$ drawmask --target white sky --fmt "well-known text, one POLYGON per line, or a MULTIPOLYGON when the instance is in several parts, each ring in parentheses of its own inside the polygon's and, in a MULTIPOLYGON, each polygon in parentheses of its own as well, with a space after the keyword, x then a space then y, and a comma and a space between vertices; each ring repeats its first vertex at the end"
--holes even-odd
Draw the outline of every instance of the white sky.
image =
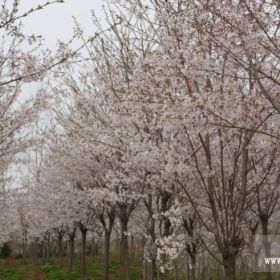
MULTIPOLYGON (((42 35, 45 40, 42 48, 48 48, 52 50, 56 50, 56 44, 58 39, 66 42, 72 38, 74 22, 73 17, 74 15, 85 30, 87 35, 93 34, 96 31, 91 20, 91 9, 95 12, 99 18, 103 18, 102 6, 103 2, 102 0, 65 0, 65 3, 61 4, 53 4, 40 11, 34 13, 22 20, 24 34, 29 35, 35 34, 36 35, 42 35)), ((19 15, 38 5, 46 2, 48 0, 20 0, 20 10, 19 15)), ((29 84, 25 84, 23 88, 23 94, 21 98, 29 97, 36 94, 38 87, 35 82, 29 84)), ((16 187, 21 184, 21 173, 17 171, 17 167, 15 168, 11 168, 10 172, 14 178, 12 182, 8 185, 16 187)), ((25 170, 21 170, 25 174, 25 170)), ((21 166, 18 167, 20 170, 21 166)))
MULTIPOLYGON (((73 17, 74 15, 88 36, 94 34, 96 31, 91 19, 91 10, 93 10, 100 19, 104 18, 102 9, 102 5, 104 4, 103 0, 64 0, 64 4, 56 3, 48 6, 42 10, 34 12, 27 17, 22 19, 23 27, 23 33, 27 35, 42 35, 44 39, 43 48, 48 48, 55 51, 56 49, 58 39, 67 42, 70 40, 73 34, 74 21, 73 17)), ((22 14, 32 8, 34 8, 47 2, 47 0, 20 0, 20 9, 19 14, 22 14)), ((24 101, 26 96, 29 98, 37 93, 38 87, 35 82, 23 85, 23 94, 21 97, 24 101)), ((81 46, 80 45, 74 47, 81 46)))
MULTIPOLYGON (((65 4, 57 4, 51 5, 42 10, 32 14, 23 20, 24 28, 25 33, 30 34, 42 35, 45 39, 45 46, 51 49, 55 48, 57 40, 60 39, 66 41, 70 39, 72 34, 74 23, 72 16, 76 17, 81 25, 85 28, 86 32, 90 34, 95 32, 93 23, 91 21, 90 11, 94 10, 98 17, 102 18, 102 8, 103 0, 65 0, 65 4)), ((44 0, 21 0, 20 6, 22 11, 25 11, 29 9, 45 2, 44 0)))

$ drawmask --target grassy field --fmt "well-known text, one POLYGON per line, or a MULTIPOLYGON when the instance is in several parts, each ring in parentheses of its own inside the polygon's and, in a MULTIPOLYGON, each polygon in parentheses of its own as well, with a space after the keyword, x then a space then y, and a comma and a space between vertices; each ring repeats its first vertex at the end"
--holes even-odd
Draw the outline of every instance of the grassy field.
MULTIPOLYGON (((55 262, 51 262, 43 265, 41 261, 30 261, 26 266, 19 260, 0 261, 0 280, 103 280, 103 268, 102 259, 88 259, 87 264, 87 275, 83 279, 80 275, 80 264, 78 258, 74 265, 72 273, 68 273, 66 259, 62 266, 60 266, 55 262)), ((110 280, 123 280, 124 276, 122 268, 114 258, 110 264, 110 280)), ((141 264, 136 262, 131 264, 131 276, 130 280, 141 280, 141 264)), ((215 277, 208 275, 207 279, 216 280, 223 280, 223 277, 215 277)), ((265 274, 259 274, 259 280, 265 280, 265 274)), ((253 276, 248 274, 247 280, 253 280, 253 276)), ((273 280, 279 279, 278 275, 273 275, 273 280)), ((244 278, 239 275, 238 280, 244 280, 244 278)), ((198 278, 198 280, 204 280, 206 279, 198 278)))
MULTIPOLYGON (((87 280, 99 280, 103 279, 103 268, 102 261, 97 259, 93 260, 89 258, 87 266, 87 275, 83 279, 80 275, 80 265, 78 261, 76 261, 72 272, 68 274, 66 261, 61 267, 54 262, 49 263, 44 265, 39 262, 30 262, 26 265, 22 264, 22 262, 18 260, 11 260, 0 263, 0 280, 78 280, 82 279, 87 280)), ((124 277, 121 266, 113 259, 110 264, 110 280, 120 280, 124 279, 124 277)), ((140 264, 136 263, 132 263, 131 268, 131 280, 141 280, 141 268, 140 264)))

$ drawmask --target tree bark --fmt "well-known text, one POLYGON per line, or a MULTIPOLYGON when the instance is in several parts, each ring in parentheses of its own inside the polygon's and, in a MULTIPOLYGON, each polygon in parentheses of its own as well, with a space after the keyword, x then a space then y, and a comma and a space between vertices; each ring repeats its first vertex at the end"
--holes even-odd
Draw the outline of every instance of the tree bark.
POLYGON ((110 248, 110 235, 111 233, 107 231, 108 232, 105 232, 104 236, 105 240, 105 244, 104 259, 104 280, 108 280, 109 276, 109 264, 110 248))
POLYGON ((247 265, 246 258, 244 258, 241 254, 240 258, 241 262, 240 267, 240 273, 241 279, 246 280, 247 280, 247 265))
POLYGON ((223 258, 223 264, 224 268, 225 278, 224 280, 235 280, 236 278, 236 257, 235 255, 231 255, 223 258))
POLYGON ((95 246, 94 237, 92 237, 91 246, 91 256, 94 257, 95 253, 94 255, 95 251, 94 246, 95 246))
POLYGON ((45 247, 46 249, 45 240, 43 240, 42 245, 42 254, 43 264, 45 264, 46 260, 46 251, 45 247))
POLYGON ((189 258, 189 254, 187 254, 186 257, 187 267, 186 265, 187 271, 186 270, 187 278, 188 279, 190 279, 191 275, 190 277, 190 265, 189 258))
POLYGON ((68 271, 71 272, 73 268, 74 251, 75 250, 74 248, 75 234, 70 234, 69 237, 69 256, 68 271))
POLYGON ((122 228, 121 231, 120 236, 117 241, 118 245, 118 260, 121 265, 123 265, 123 251, 122 247, 123 249, 122 240, 122 228))
POLYGON ((156 258, 153 256, 151 264, 151 279, 154 280, 156 279, 157 275, 157 269, 156 258))
POLYGON ((24 262, 26 265, 27 261, 27 232, 25 229, 23 232, 23 256, 24 262))
POLYGON ((46 238, 46 262, 49 263, 50 259, 50 238, 49 233, 46 238))
POLYGON ((81 228, 80 228, 82 236, 82 254, 81 258, 82 262, 81 271, 82 276, 85 276, 86 274, 86 243, 87 229, 83 227, 81 228))
POLYGON ((190 256, 191 260, 191 267, 190 274, 191 278, 189 279, 194 280, 195 280, 196 276, 196 256, 194 255, 192 255, 190 256))
MULTIPOLYGON (((255 270, 257 268, 258 258, 255 254, 253 257, 253 264, 255 270)), ((258 280, 258 272, 254 271, 253 272, 253 280, 258 280)))
MULTIPOLYGON (((258 258, 259 252, 254 252, 253 250, 253 280, 258 280, 258 272, 256 272, 258 264, 258 258)), ((258 226, 258 222, 256 223, 252 226, 250 228, 252 235, 252 242, 251 240, 252 245, 253 245, 255 241, 255 237, 258 226)))
POLYGON ((58 255, 60 267, 62 266, 63 256, 63 235, 64 234, 60 233, 58 235, 58 241, 57 239, 58 247, 58 255))
MULTIPOLYGON (((265 251, 265 255, 266 257, 270 257, 271 249, 271 245, 268 239, 268 217, 263 217, 261 220, 262 231, 263 235, 263 243, 265 251)), ((271 264, 267 264, 269 265, 266 265, 267 272, 266 273, 266 280, 272 280, 271 264)))
POLYGON ((121 237, 121 250, 122 250, 121 254, 125 276, 125 280, 130 280, 130 274, 129 263, 129 259, 128 240, 127 232, 128 228, 128 221, 126 220, 121 220, 121 230, 122 228, 121 237))
POLYGON ((169 272, 161 272, 159 273, 160 277, 160 280, 169 280, 169 272))
POLYGON ((134 257, 134 251, 135 253, 134 246, 134 236, 131 236, 130 249, 130 257, 132 261, 134 257))

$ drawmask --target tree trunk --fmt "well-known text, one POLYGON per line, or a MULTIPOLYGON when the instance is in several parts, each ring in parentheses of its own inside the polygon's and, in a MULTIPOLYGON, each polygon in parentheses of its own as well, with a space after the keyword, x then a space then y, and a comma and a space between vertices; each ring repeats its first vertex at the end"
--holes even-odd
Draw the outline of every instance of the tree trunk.
POLYGON ((186 265, 187 271, 186 270, 187 278, 188 279, 190 279, 191 275, 190 277, 190 265, 189 258, 189 254, 187 254, 186 257, 187 267, 186 265))
POLYGON ((58 236, 57 245, 58 243, 58 255, 60 267, 62 266, 63 256, 63 234, 59 233, 58 236))
POLYGON ((148 275, 148 265, 147 261, 143 261, 142 264, 143 262, 142 271, 142 279, 145 280, 149 280, 148 275))
POLYGON ((69 237, 69 256, 68 271, 71 272, 73 267, 74 251, 74 245, 75 235, 73 234, 72 233, 69 237))
POLYGON ((258 256, 254 255, 253 258, 253 264, 254 268, 253 275, 253 280, 258 280, 258 274, 260 273, 256 272, 258 260, 258 256))
POLYGON ((37 259, 38 257, 38 242, 37 238, 35 238, 34 243, 34 248, 33 255, 34 259, 37 259))
POLYGON ((91 243, 91 256, 94 257, 98 255, 98 246, 96 242, 95 241, 94 237, 93 236, 91 243))
POLYGON ((242 280, 247 280, 247 267, 246 258, 244 258, 241 254, 240 258, 241 262, 240 267, 240 275, 242 280))
POLYGON ((143 235, 141 242, 140 247, 141 245, 140 250, 140 257, 142 262, 146 259, 144 257, 145 245, 146 241, 144 236, 143 235))
MULTIPOLYGON (((123 252, 122 247, 123 249, 122 242, 122 234, 121 232, 120 234, 120 238, 119 236, 117 240, 118 248, 118 259, 119 263, 123 265, 123 255, 121 254, 123 254, 122 250, 123 252)), ((122 228, 121 231, 122 232, 122 228)))
POLYGON ((194 280, 195 280, 196 276, 196 256, 194 255, 192 255, 190 256, 191 262, 190 274, 191 278, 189 279, 194 280))
MULTIPOLYGON (((159 269, 159 279, 162 280, 169 280, 170 276, 169 278, 169 272, 168 270, 164 271, 164 272, 159 269)), ((167 258, 166 254, 163 254, 161 257, 162 264, 166 265, 167 263, 167 258)))
POLYGON ((176 279, 174 280, 179 280, 179 273, 178 264, 177 260, 174 260, 174 266, 173 264, 174 268, 174 276, 172 278, 176 279))
POLYGON ((45 242, 46 244, 45 240, 45 238, 42 243, 42 252, 43 264, 45 264, 46 260, 46 248, 45 250, 46 247, 45 242))
POLYGON ((24 262, 26 265, 27 261, 27 232, 25 229, 23 232, 23 256, 24 262))
MULTIPOLYGON (((253 261, 252 259, 253 263, 253 280, 258 280, 259 277, 258 276, 259 273, 257 272, 258 262, 259 251, 257 252, 256 253, 253 249, 253 261)), ((253 224, 250 228, 252 235, 251 243, 253 247, 255 241, 255 237, 258 226, 258 222, 254 224, 253 224)))
POLYGON ((132 261, 134 257, 134 251, 135 253, 134 246, 134 236, 131 236, 131 241, 130 245, 131 243, 130 248, 130 257, 132 261))
POLYGON ((236 257, 235 255, 231 255, 223 258, 223 264, 224 268, 225 278, 224 280, 235 280, 236 278, 236 257))
POLYGON ((109 276, 109 264, 110 248, 110 234, 112 234, 108 231, 105 231, 104 236, 105 240, 104 257, 104 280, 108 280, 109 276))
POLYGON ((81 251, 82 255, 81 257, 82 263, 81 270, 82 276, 85 276, 86 274, 86 243, 87 229, 83 228, 81 229, 79 230, 81 230, 82 238, 82 253, 81 251))
POLYGON ((46 240, 46 262, 49 263, 50 259, 50 239, 49 235, 47 235, 46 240))
MULTIPOLYGON (((268 218, 263 218, 261 222, 263 235, 263 243, 265 251, 265 257, 270 257, 271 249, 271 245, 269 240, 268 239, 268 218)), ((266 280, 272 280, 271 264, 267 264, 269 265, 266 265, 267 272, 266 273, 266 280)))
POLYGON ((151 268, 151 279, 154 280, 156 279, 157 275, 157 271, 156 258, 155 256, 152 257, 151 268))
POLYGON ((125 276, 125 280, 130 280, 129 260, 128 239, 127 232, 128 228, 128 224, 127 220, 122 220, 121 223, 122 232, 121 233, 121 244, 122 250, 121 254, 125 276))
POLYGON ((159 279, 162 280, 169 280, 169 272, 168 271, 166 272, 161 272, 160 270, 159 275, 159 279))

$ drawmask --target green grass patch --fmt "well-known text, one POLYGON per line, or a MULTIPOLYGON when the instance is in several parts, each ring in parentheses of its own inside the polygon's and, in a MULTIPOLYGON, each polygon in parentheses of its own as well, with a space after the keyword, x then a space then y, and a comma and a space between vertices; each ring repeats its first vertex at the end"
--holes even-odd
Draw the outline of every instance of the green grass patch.
POLYGON ((24 266, 19 266, 19 267, 1 268, 0 266, 0 280, 20 280, 24 279, 26 271, 26 270, 24 266))
MULTIPOLYGON (((96 260, 87 260, 87 270, 86 277, 81 278, 81 268, 80 261, 76 260, 73 267, 73 271, 69 274, 67 264, 66 262, 61 268, 56 264, 51 264, 45 265, 41 268, 47 277, 48 280, 78 280, 82 279, 91 280, 102 280, 104 273, 104 266, 101 259, 96 260)), ((124 275, 122 267, 116 260, 111 260, 109 267, 109 271, 110 279, 115 280, 120 280, 124 279, 124 275)), ((137 264, 132 263, 131 268, 131 280, 141 280, 141 276, 139 272, 140 270, 137 264)))
MULTIPOLYGON (((84 278, 81 277, 81 266, 80 262, 77 257, 74 262, 73 268, 72 272, 68 272, 67 258, 65 259, 61 267, 58 261, 54 261, 47 264, 42 265, 41 260, 35 261, 30 260, 27 265, 22 264, 22 262, 15 260, 8 263, 0 263, 0 280, 32 280, 39 279, 39 277, 43 277, 48 280, 103 280, 104 270, 103 258, 98 258, 94 259, 90 258, 87 261, 87 272, 84 278)), ((109 267, 109 280, 124 280, 124 274, 122 266, 118 262, 115 258, 112 258, 109 267)), ((131 264, 131 280, 141 280, 141 263, 133 262, 131 264)))
POLYGON ((61 268, 55 265, 51 264, 47 264, 43 266, 42 265, 42 270, 45 274, 46 275, 48 280, 75 280, 80 279, 80 275, 78 271, 77 272, 75 268, 72 272, 68 272, 68 271, 65 267, 61 268))

